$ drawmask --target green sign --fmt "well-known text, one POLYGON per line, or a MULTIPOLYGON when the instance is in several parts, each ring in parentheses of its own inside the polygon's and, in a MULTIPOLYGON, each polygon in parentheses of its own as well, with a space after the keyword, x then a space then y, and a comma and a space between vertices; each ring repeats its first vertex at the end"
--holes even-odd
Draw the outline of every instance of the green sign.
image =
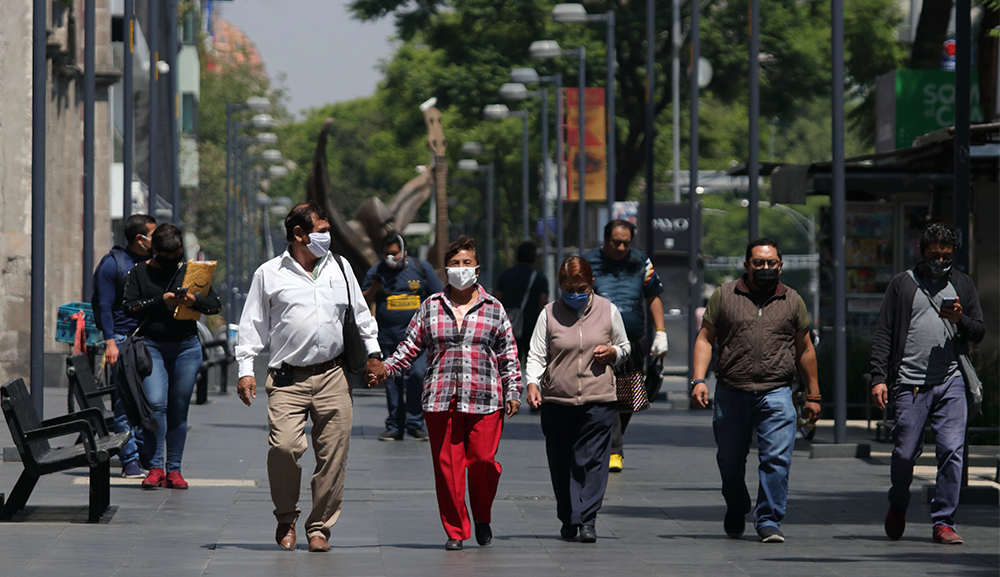
MULTIPOLYGON (((896 91, 895 116, 896 124, 896 148, 905 148, 911 146, 915 138, 945 128, 955 126, 955 73, 951 71, 899 69, 895 71, 896 91)), ((970 116, 973 124, 983 122, 983 116, 980 103, 977 73, 972 70, 971 103, 970 116)))

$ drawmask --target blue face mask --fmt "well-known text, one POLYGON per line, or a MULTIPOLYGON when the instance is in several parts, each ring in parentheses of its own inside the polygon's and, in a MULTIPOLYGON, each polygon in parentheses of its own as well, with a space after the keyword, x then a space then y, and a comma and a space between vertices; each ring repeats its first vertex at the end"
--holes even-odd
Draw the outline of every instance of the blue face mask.
POLYGON ((569 306, 574 309, 580 309, 587 305, 589 297, 589 292, 581 293, 567 293, 563 292, 562 297, 563 301, 569 306))

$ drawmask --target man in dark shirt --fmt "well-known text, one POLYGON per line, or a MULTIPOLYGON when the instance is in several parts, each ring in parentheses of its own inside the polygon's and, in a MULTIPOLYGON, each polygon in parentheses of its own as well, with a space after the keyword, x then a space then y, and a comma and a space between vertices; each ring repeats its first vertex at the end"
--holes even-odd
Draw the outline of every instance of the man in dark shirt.
MULTIPOLYGON (((126 244, 124 248, 116 246, 100 261, 95 276, 95 299, 97 306, 95 313, 105 338, 105 361, 110 366, 115 366, 118 358, 118 346, 137 325, 137 319, 126 316, 122 309, 122 297, 126 277, 135 264, 150 259, 151 237, 156 227, 156 219, 144 214, 134 214, 126 220, 124 228, 126 244)), ((132 437, 120 453, 123 478, 141 478, 146 476, 139 463, 139 451, 142 441, 140 429, 135 429, 132 437)), ((116 432, 123 432, 131 429, 120 400, 116 399, 113 406, 115 420, 114 427, 116 432)))
MULTIPOLYGON (((391 233, 384 238, 382 244, 383 260, 369 269, 361 287, 368 302, 376 305, 375 317, 379 327, 378 338, 384 356, 388 357, 393 354, 405 335, 405 331, 414 314, 428 296, 442 291, 443 287, 435 272, 429 264, 407 254, 405 242, 399 233, 391 233)), ((418 440, 428 440, 428 434, 425 428, 421 399, 426 360, 422 355, 402 378, 386 380, 388 416, 385 422, 386 430, 378 437, 380 441, 391 441, 402 440, 405 431, 418 440)))
POLYGON ((495 295, 501 302, 506 310, 514 328, 518 354, 523 366, 526 360, 531 336, 540 312, 548 302, 548 282, 545 276, 539 273, 533 268, 537 253, 537 249, 534 243, 527 241, 519 245, 517 251, 517 264, 503 271, 498 280, 495 295), (521 315, 521 329, 518 333, 515 317, 521 315))

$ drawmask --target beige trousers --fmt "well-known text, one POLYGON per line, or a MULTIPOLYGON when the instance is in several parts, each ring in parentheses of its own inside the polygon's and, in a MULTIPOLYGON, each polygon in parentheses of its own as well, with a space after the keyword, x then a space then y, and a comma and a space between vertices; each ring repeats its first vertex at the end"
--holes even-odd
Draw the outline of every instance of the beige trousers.
POLYGON ((307 415, 312 421, 312 442, 316 460, 316 467, 311 480, 313 506, 304 524, 308 537, 321 534, 329 539, 330 529, 339 518, 343 498, 345 473, 351 435, 353 403, 347 378, 341 367, 336 367, 322 374, 314 374, 304 371, 295 371, 293 384, 277 388, 270 373, 265 384, 268 397, 269 449, 267 463, 271 495, 275 507, 274 514, 279 523, 295 523, 301 512, 297 505, 299 499, 302 470, 298 462, 307 448, 305 429, 307 415))

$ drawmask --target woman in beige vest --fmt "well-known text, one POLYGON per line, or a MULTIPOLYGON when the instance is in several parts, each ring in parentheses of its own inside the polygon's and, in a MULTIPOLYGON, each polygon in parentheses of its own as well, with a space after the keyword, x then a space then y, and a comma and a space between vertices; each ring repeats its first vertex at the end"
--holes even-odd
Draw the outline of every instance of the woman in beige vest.
POLYGON ((581 543, 596 542, 595 522, 607 485, 609 456, 614 412, 612 405, 616 401, 614 367, 624 362, 631 350, 620 312, 609 300, 594 294, 592 269, 585 259, 572 255, 561 265, 558 276, 562 297, 546 306, 540 314, 532 336, 526 368, 528 386, 527 401, 534 408, 541 406, 541 423, 546 439, 546 449, 557 506, 557 515, 562 523, 560 534, 565 539, 574 539, 579 531, 581 543))

